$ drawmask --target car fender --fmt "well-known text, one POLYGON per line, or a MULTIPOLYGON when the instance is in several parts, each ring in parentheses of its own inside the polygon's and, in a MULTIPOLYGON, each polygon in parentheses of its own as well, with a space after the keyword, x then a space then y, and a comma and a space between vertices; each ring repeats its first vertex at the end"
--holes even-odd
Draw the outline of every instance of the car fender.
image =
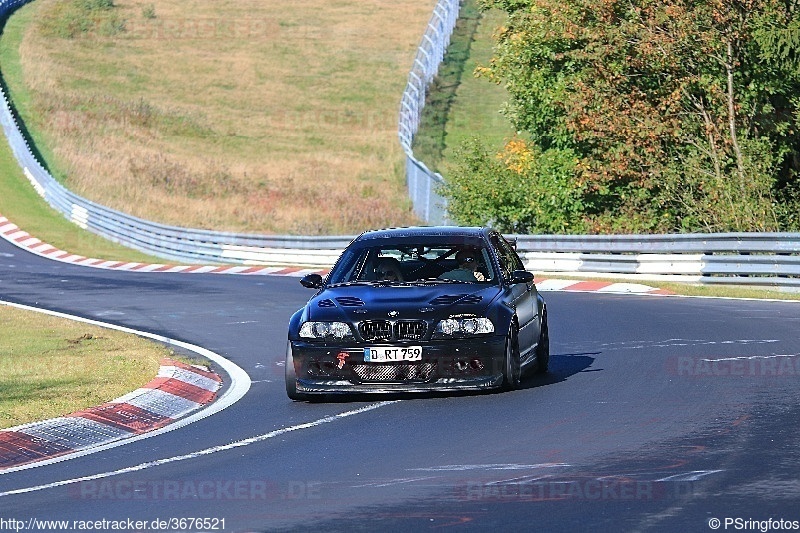
POLYGON ((506 336, 513 320, 516 315, 516 309, 510 306, 504 301, 496 305, 493 306, 494 311, 493 316, 488 316, 493 322, 495 326, 495 336, 506 336))
POLYGON ((299 340, 299 329, 301 325, 305 320, 305 316, 306 307, 303 307, 294 313, 290 319, 289 323, 288 334, 288 339, 291 341, 295 340, 299 340))

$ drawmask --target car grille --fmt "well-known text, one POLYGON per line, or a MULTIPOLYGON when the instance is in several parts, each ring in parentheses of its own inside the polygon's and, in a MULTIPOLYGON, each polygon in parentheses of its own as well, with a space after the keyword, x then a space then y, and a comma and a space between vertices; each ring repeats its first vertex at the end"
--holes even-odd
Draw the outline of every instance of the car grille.
POLYGON ((423 339, 427 330, 427 326, 425 322, 421 321, 402 321, 395 324, 396 331, 395 332, 396 338, 400 340, 418 340, 423 339))
POLYGON ((433 375, 436 368, 436 362, 431 363, 399 364, 354 364, 352 368, 361 382, 378 382, 382 383, 389 382, 426 381, 433 375))
POLYGON ((358 327, 359 333, 363 340, 368 341, 412 340, 420 340, 424 338, 427 331, 427 325, 425 321, 399 321, 378 320, 361 322, 358 327))
POLYGON ((363 322, 359 324, 359 332, 361 336, 365 341, 386 340, 390 340, 392 337, 392 326, 390 321, 369 321, 367 322, 363 322))

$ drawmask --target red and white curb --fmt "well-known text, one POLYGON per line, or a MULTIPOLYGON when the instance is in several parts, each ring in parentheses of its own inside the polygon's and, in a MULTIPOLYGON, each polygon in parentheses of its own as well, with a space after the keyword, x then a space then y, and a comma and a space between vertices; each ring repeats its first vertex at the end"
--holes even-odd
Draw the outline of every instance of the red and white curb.
POLYGON ((247 266, 220 266, 198 265, 182 266, 105 260, 86 257, 61 250, 46 243, 24 231, 0 214, 0 236, 12 244, 37 255, 58 261, 83 266, 112 270, 140 272, 187 273, 235 274, 244 275, 274 275, 298 277, 302 277, 310 273, 327 274, 328 269, 287 267, 247 266))
POLYGON ((214 400, 223 381, 216 373, 169 359, 163 359, 156 377, 143 387, 110 402, 61 417, 14 427, 0 431, 0 471, 19 466, 109 444, 163 427, 199 409, 214 400))
MULTIPOLYGON (((312 273, 316 273, 325 276, 330 270, 313 268, 250 266, 204 266, 200 265, 182 266, 112 261, 89 258, 60 250, 32 236, 0 215, 0 236, 15 245, 43 257, 72 264, 102 269, 142 272, 199 273, 254 275, 269 275, 299 277, 312 273)), ((540 291, 596 292, 620 294, 637 294, 672 295, 672 292, 645 285, 634 283, 615 283, 609 282, 548 279, 537 277, 536 285, 540 291)))
POLYGON ((636 283, 593 281, 569 280, 540 278, 536 278, 536 286, 539 291, 586 292, 595 292, 613 294, 640 294, 663 295, 674 295, 674 293, 667 290, 636 283))

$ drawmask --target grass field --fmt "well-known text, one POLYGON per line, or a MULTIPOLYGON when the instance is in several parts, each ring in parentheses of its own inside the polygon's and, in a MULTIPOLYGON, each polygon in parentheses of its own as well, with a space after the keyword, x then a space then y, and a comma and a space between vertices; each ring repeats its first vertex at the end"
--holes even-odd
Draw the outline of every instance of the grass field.
POLYGON ((102 25, 70 38, 60 36, 58 19, 65 16, 64 0, 36 0, 11 17, 2 36, 3 73, 14 101, 53 174, 82 196, 141 217, 176 225, 265 233, 326 234, 352 233, 373 227, 414 223, 402 176, 402 154, 397 138, 397 109, 413 56, 433 8, 434 1, 310 1, 287 6, 282 2, 245 1, 234 4, 163 0, 156 5, 133 1, 118 1, 115 17, 124 21, 124 31, 107 32, 102 25))
POLYGON ((494 33, 503 23, 505 15, 501 10, 479 11, 476 0, 465 0, 461 11, 461 15, 446 56, 423 109, 421 125, 414 143, 414 152, 416 157, 446 177, 456 157, 455 152, 465 141, 478 136, 492 149, 500 150, 506 141, 514 135, 513 127, 500 113, 508 95, 504 88, 485 79, 475 77, 476 67, 489 65, 493 52, 494 33))
POLYGON ((151 380, 157 373, 161 358, 172 355, 167 348, 143 338, 94 326, 6 306, 0 305, 0 407, 0 429, 61 415, 106 402, 136 389, 151 380))

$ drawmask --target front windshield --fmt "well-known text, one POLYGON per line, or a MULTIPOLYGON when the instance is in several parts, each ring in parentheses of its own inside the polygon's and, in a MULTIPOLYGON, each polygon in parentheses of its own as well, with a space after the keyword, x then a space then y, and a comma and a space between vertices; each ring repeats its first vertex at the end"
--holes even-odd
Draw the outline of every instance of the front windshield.
POLYGON ((481 244, 452 244, 442 243, 424 244, 411 243, 401 244, 367 246, 348 249, 329 276, 329 284, 353 283, 357 282, 398 284, 407 283, 434 282, 449 283, 478 283, 493 284, 497 278, 488 251, 481 244))

